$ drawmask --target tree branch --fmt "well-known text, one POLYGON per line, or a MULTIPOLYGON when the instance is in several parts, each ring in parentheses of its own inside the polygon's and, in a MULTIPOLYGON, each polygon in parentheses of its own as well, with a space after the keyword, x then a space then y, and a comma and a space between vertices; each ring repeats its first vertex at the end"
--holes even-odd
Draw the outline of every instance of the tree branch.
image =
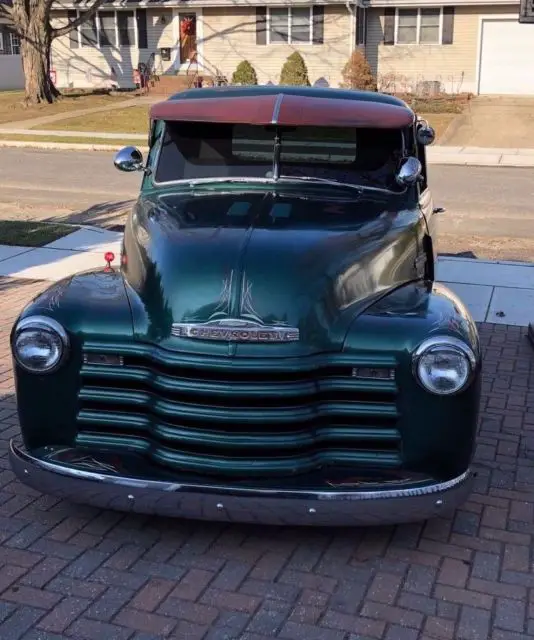
POLYGON ((103 5, 106 0, 95 0, 91 7, 85 11, 80 11, 80 16, 66 25, 52 30, 51 35, 52 40, 66 34, 92 18, 97 12, 99 8, 103 5))
POLYGON ((0 17, 5 18, 7 18, 11 23, 12 19, 13 11, 12 7, 8 5, 1 2, 1 0, 0 1, 0 17))
POLYGON ((29 22, 29 14, 27 5, 25 0, 13 0, 13 2, 9 14, 9 18, 11 25, 15 32, 21 35, 24 33, 28 26, 29 22))

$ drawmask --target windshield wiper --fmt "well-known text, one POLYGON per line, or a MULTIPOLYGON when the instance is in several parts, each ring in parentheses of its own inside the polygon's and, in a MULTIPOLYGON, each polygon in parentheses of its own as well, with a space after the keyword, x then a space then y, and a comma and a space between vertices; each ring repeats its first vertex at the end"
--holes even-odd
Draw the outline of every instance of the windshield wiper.
POLYGON ((366 191, 370 191, 382 193, 395 194, 396 192, 385 188, 375 187, 364 185, 357 185, 324 178, 305 176, 282 176, 277 179, 271 178, 238 176, 234 177, 212 177, 200 178, 180 179, 168 182, 167 184, 182 184, 190 186, 207 185, 215 183, 238 184, 242 184, 246 183, 253 184, 265 184, 274 185, 291 182, 304 182, 329 185, 337 188, 354 190, 360 193, 366 191))
POLYGON ((385 188, 375 187, 364 185, 356 185, 349 183, 342 182, 330 179, 306 176, 281 176, 278 181, 296 181, 313 182, 321 184, 326 184, 340 188, 350 189, 359 191, 360 193, 364 191, 371 191, 385 193, 397 193, 385 188))
POLYGON ((173 182, 178 183, 182 183, 191 185, 215 183, 236 183, 253 182, 265 184, 270 184, 276 182, 271 178, 247 177, 213 177, 211 178, 200 178, 182 179, 173 182))

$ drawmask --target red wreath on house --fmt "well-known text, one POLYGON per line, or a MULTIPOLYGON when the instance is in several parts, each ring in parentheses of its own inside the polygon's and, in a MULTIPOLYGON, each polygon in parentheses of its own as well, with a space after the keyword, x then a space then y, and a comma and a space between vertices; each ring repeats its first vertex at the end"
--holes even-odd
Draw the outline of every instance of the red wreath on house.
POLYGON ((181 35, 184 37, 188 36, 193 34, 193 19, 189 17, 181 19, 181 25, 180 23, 181 35))

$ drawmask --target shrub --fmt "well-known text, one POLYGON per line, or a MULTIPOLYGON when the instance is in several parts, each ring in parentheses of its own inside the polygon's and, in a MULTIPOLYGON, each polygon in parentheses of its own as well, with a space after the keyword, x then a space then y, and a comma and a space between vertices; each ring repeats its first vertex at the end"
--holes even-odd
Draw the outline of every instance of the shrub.
POLYGON ((355 50, 345 65, 342 72, 343 83, 340 85, 344 88, 371 91, 377 91, 377 85, 376 80, 373 75, 369 64, 361 50, 355 50))
POLYGON ((238 65, 232 76, 232 84, 245 85, 257 85, 258 81, 256 72, 254 68, 247 60, 242 60, 238 65))
POLYGON ((300 53, 294 51, 287 59, 282 68, 280 78, 280 85, 310 86, 307 67, 305 62, 300 53))

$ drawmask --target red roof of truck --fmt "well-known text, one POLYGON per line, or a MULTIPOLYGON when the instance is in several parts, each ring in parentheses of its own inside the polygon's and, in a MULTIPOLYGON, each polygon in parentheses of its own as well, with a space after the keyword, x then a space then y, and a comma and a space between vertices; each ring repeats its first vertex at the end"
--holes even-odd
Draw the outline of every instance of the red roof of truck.
POLYGON ((255 92, 248 94, 238 93, 234 95, 228 91, 218 93, 207 89, 197 89, 198 94, 189 91, 184 99, 176 98, 152 105, 150 114, 152 119, 171 121, 185 121, 259 125, 302 126, 308 125, 337 127, 400 128, 412 125, 414 118, 414 112, 402 102, 394 103, 380 100, 351 98, 345 97, 346 92, 339 92, 335 89, 322 91, 320 97, 314 92, 289 93, 282 90, 275 92, 271 89, 263 93, 259 87, 255 87, 255 92))

